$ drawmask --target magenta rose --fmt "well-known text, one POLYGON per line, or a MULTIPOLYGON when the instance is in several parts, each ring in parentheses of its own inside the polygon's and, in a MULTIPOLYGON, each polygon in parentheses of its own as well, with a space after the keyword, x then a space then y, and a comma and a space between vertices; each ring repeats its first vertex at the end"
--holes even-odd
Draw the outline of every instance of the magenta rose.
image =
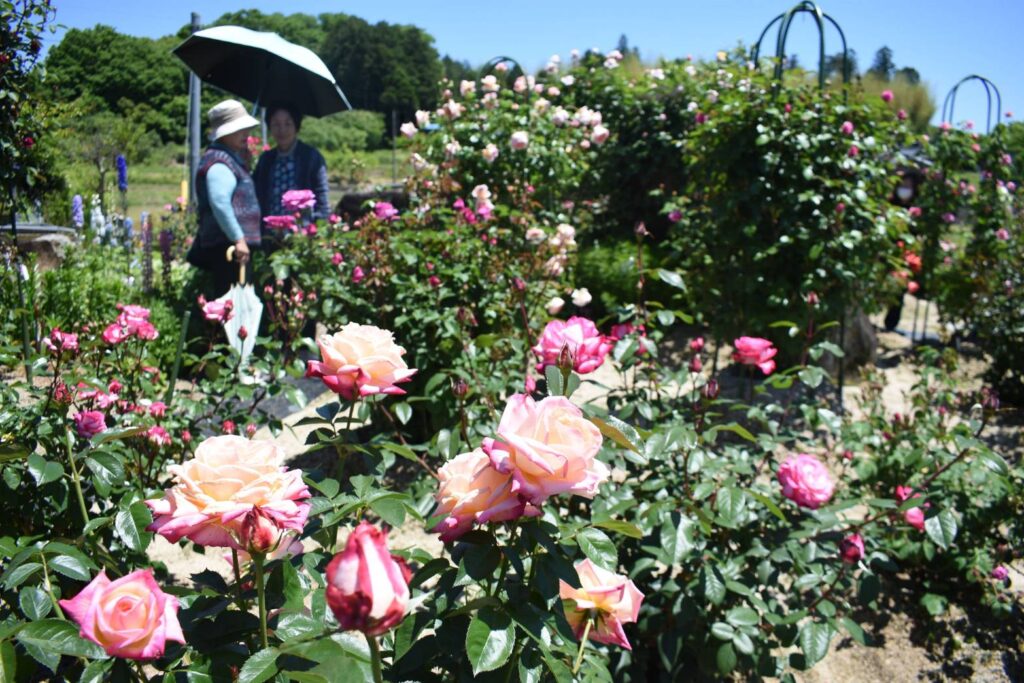
POLYGON ((90 439, 106 429, 105 418, 104 414, 99 411, 86 411, 75 414, 73 417, 78 435, 83 438, 90 439))
POLYGON ((865 549, 863 539, 860 534, 853 533, 840 541, 839 550, 842 560, 847 563, 855 564, 864 557, 865 549))
POLYGON ((783 495, 803 507, 815 509, 828 502, 834 491, 834 484, 826 466, 814 456, 802 453, 788 457, 780 466, 777 475, 778 480, 782 486, 783 495))
POLYGON ((733 341, 734 349, 733 360, 746 365, 755 365, 767 376, 775 370, 776 365, 773 359, 778 351, 769 340, 761 338, 743 336, 733 341))
POLYGON ((275 229, 288 230, 294 233, 297 229, 294 215, 273 215, 271 216, 265 216, 262 221, 270 227, 275 229))
POLYGON ((103 569, 74 599, 59 600, 66 615, 80 627, 80 636, 101 646, 109 655, 134 660, 150 660, 163 656, 167 640, 184 644, 185 640, 177 615, 179 604, 177 598, 163 592, 154 579, 151 568, 135 571, 113 581, 108 580, 103 569))
POLYGON ((295 212, 314 207, 316 202, 315 194, 311 191, 304 188, 299 190, 291 190, 284 192, 281 198, 282 207, 287 211, 295 212))
POLYGON ((373 207, 374 215, 381 220, 391 220, 397 217, 399 213, 397 209, 390 203, 381 201, 382 202, 376 202, 373 207))
POLYGON ((592 320, 578 316, 572 316, 568 321, 552 320, 547 324, 538 341, 532 350, 539 360, 536 369, 540 370, 549 365, 557 365, 559 356, 563 347, 568 346, 574 360, 573 370, 581 374, 587 374, 600 367, 613 346, 613 340, 601 334, 592 320))

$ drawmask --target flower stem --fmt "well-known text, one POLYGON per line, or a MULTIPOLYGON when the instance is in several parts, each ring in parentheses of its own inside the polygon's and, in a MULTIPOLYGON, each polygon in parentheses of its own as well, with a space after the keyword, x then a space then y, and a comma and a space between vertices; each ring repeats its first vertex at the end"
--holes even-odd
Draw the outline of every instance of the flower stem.
POLYGON ((381 660, 381 654, 379 644, 376 636, 372 636, 368 634, 364 634, 370 649, 372 670, 374 683, 383 683, 381 660))
POLYGON ((580 644, 579 651, 573 669, 573 675, 575 676, 578 672, 581 666, 585 650, 586 643, 593 624, 593 618, 588 618, 580 644))
POLYGON ((233 572, 234 570, 236 599, 237 605, 240 611, 245 612, 247 611, 243 597, 242 591, 240 566, 236 549, 232 548, 231 551, 233 572))
POLYGON ((74 457, 73 440, 68 430, 66 441, 69 464, 72 474, 73 485, 75 490, 82 517, 83 528, 88 525, 89 517, 82 490, 80 480, 78 469, 74 457))
POLYGON ((257 589, 261 644, 263 649, 268 649, 267 624, 267 619, 263 570, 264 555, 261 553, 252 553, 252 560, 255 572, 255 577, 257 589))
POLYGON ((54 594, 47 566, 46 557, 44 553, 40 553, 40 557, 43 571, 45 588, 55 612, 58 614, 61 619, 67 619, 57 600, 54 594))

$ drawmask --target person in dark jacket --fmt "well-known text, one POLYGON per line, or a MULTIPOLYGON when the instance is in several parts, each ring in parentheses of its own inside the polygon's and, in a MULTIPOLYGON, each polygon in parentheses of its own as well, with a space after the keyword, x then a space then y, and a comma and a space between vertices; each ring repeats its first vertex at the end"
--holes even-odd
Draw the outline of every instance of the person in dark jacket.
POLYGON ((199 161, 196 177, 196 189, 199 224, 194 247, 195 258, 192 251, 188 260, 211 273, 213 283, 209 298, 216 298, 226 293, 234 283, 238 282, 240 265, 249 263, 252 251, 261 245, 261 217, 256 191, 245 160, 246 140, 249 130, 260 122, 248 114, 242 104, 235 100, 226 100, 212 107, 208 113, 211 143, 199 161), (226 252, 229 246, 235 246, 234 261, 227 261, 226 252))
POLYGON ((303 115, 287 104, 274 104, 267 108, 265 119, 276 146, 261 155, 253 175, 263 217, 285 213, 281 206, 281 196, 288 190, 312 190, 316 197, 316 203, 313 209, 313 219, 327 218, 331 212, 328 200, 328 179, 325 159, 317 149, 298 140, 303 115))

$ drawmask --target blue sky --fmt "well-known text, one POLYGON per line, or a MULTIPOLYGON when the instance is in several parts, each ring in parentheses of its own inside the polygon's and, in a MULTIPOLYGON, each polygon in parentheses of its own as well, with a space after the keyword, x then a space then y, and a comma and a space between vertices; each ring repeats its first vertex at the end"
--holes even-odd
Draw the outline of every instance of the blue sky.
MULTIPOLYGON (((412 23, 434 35, 438 52, 479 64, 502 53, 516 58, 528 68, 542 66, 554 52, 566 56, 571 48, 611 49, 623 33, 647 61, 689 55, 705 59, 740 42, 752 43, 771 19, 795 4, 797 0, 634 0, 620 1, 520 0, 516 2, 375 0, 206 0, 180 4, 134 0, 55 0, 58 24, 85 29, 101 22, 125 33, 153 37, 169 34, 188 22, 194 8, 206 23, 229 11, 255 8, 264 12, 349 13, 373 22, 412 23)), ((1024 3, 1018 0, 955 2, 948 0, 826 0, 818 4, 842 26, 850 46, 856 50, 862 71, 868 67, 876 50, 885 44, 893 50, 896 66, 914 66, 929 85, 939 107, 950 88, 966 75, 979 74, 991 80, 1001 91, 1004 110, 1014 110, 1024 117, 1024 82, 1018 45, 1024 25, 1024 3)), ((817 60, 817 30, 808 14, 795 22, 785 52, 798 54, 803 65, 813 69, 817 60)), ((980 84, 963 85, 957 97, 955 120, 973 119, 984 131, 985 97, 980 84)), ((826 53, 840 51, 837 33, 826 33, 826 53)), ((59 29, 49 42, 58 42, 63 31, 59 29)), ((767 48, 774 53, 774 37, 767 48)))

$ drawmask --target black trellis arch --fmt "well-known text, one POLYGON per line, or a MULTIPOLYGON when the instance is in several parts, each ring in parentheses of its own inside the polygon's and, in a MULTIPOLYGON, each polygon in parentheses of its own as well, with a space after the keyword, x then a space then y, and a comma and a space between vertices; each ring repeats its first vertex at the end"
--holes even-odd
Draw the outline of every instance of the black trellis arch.
POLYGON ((1000 123, 1000 117, 1002 110, 1001 95, 998 89, 989 79, 976 74, 972 74, 963 78, 949 90, 943 102, 941 121, 952 124, 957 94, 961 85, 974 80, 981 82, 985 90, 987 102, 986 127, 986 133, 990 133, 992 128, 992 97, 994 92, 996 100, 995 123, 997 127, 1000 123))
MULTIPOLYGON (((501 64, 510 64, 511 66, 504 76, 507 86, 513 82, 519 75, 526 77, 526 72, 522 67, 519 62, 512 57, 501 55, 491 59, 482 66, 479 72, 479 78, 481 79, 489 75, 495 74, 497 67, 501 64)), ((532 93, 532 89, 527 88, 528 98, 532 93)))
POLYGON ((826 21, 830 23, 839 34, 842 45, 842 76, 844 84, 849 83, 851 76, 847 42, 844 33, 838 23, 815 3, 808 0, 803 1, 776 17, 767 24, 753 47, 752 57, 755 64, 759 61, 762 42, 772 27, 778 22, 779 26, 776 41, 774 76, 776 80, 782 82, 785 57, 785 47, 794 16, 806 13, 811 14, 815 21, 819 36, 819 49, 818 72, 819 89, 824 89, 826 80, 825 65, 826 58, 825 41, 826 21))

